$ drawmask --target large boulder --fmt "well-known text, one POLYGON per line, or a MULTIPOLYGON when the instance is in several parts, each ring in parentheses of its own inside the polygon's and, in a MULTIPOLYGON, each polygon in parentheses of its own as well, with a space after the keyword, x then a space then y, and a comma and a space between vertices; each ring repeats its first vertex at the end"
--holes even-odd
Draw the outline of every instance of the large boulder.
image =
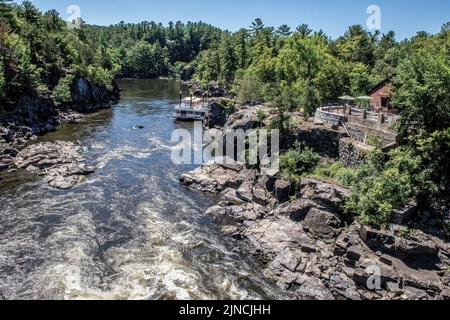
POLYGON ((246 131, 251 129, 255 129, 260 127, 264 124, 260 120, 257 113, 255 108, 246 108, 238 111, 234 113, 229 117, 227 122, 224 127, 225 130, 241 130, 246 131))
POLYGON ((262 175, 258 178, 257 182, 257 186, 264 189, 269 192, 273 192, 274 190, 276 179, 276 177, 272 175, 262 175))
POLYGON ((312 209, 317 207, 317 204, 309 200, 301 199, 295 202, 287 202, 283 203, 273 210, 271 214, 277 217, 289 217, 292 221, 297 222, 303 222, 306 217, 311 210, 312 209))
POLYGON ((113 83, 113 87, 110 91, 106 86, 100 85, 95 85, 90 83, 87 79, 83 78, 77 78, 72 86, 71 93, 72 99, 71 104, 77 106, 78 110, 83 112, 90 111, 94 111, 100 108, 106 108, 111 106, 111 104, 117 103, 120 97, 120 89, 115 82, 113 83))
POLYGON ((335 214, 325 211, 320 210, 313 207, 307 214, 303 223, 304 228, 310 232, 317 235, 322 238, 330 239, 335 238, 339 234, 341 221, 339 219, 335 214))
POLYGON ((214 206, 210 208, 206 211, 206 214, 218 218, 228 218, 234 220, 238 222, 252 222, 256 221, 260 219, 264 216, 265 212, 264 208, 256 204, 250 203, 233 204, 227 203, 221 203, 220 205, 214 206))
POLYGON ((2 150, 2 154, 5 155, 12 157, 18 156, 16 155, 20 152, 17 149, 9 147, 6 147, 6 148, 2 150))
POLYGON ((279 203, 283 203, 284 202, 289 201, 290 196, 292 188, 292 184, 288 181, 281 179, 277 179, 274 185, 274 193, 276 198, 279 203))
POLYGON ((72 98, 73 102, 80 103, 90 103, 92 100, 92 91, 91 84, 86 79, 82 78, 77 78, 79 79, 76 79, 73 86, 72 87, 72 98))
POLYGON ((0 162, 0 171, 8 169, 10 165, 9 163, 0 162))
POLYGON ((304 274, 300 274, 296 279, 293 288, 299 295, 308 298, 316 300, 330 301, 335 299, 333 295, 330 290, 326 287, 322 280, 316 277, 309 276, 304 274))
POLYGON ((210 109, 209 116, 207 120, 207 126, 210 128, 219 127, 223 127, 226 123, 229 116, 232 110, 225 108, 223 104, 228 100, 215 100, 210 103, 210 109))
POLYGON ((255 246, 263 249, 264 251, 272 253, 277 253, 287 247, 305 242, 307 236, 304 234, 302 224, 294 222, 287 217, 282 217, 278 218, 274 217, 269 218, 258 221, 245 230, 244 234, 255 246))
POLYGON ((339 212, 341 210, 344 200, 350 196, 351 192, 347 189, 337 185, 322 181, 313 179, 303 179, 300 184, 299 189, 300 190, 299 195, 300 198, 312 200, 318 204, 325 207, 331 211, 335 212, 339 212))
POLYGON ((21 117, 21 119, 25 125, 30 126, 37 124, 45 124, 51 117, 55 117, 58 113, 52 100, 49 96, 45 95, 25 95, 19 98, 15 110, 15 114, 21 117))
POLYGON ((239 190, 235 195, 244 201, 251 202, 252 200, 252 187, 255 182, 257 175, 257 171, 252 169, 247 169, 243 164, 237 163, 231 163, 227 164, 227 161, 217 161, 218 163, 205 165, 195 170, 182 175, 180 178, 181 183, 193 189, 204 192, 219 194, 229 188, 239 190), (245 181, 247 187, 242 186, 245 181))

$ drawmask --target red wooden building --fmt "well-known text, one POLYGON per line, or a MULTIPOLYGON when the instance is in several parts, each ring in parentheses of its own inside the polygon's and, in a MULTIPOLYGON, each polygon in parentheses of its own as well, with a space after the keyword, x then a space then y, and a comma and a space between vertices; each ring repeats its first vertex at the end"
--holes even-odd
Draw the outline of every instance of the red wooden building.
POLYGON ((393 93, 393 87, 389 80, 385 80, 379 84, 371 90, 370 95, 372 99, 370 104, 373 109, 380 112, 385 112, 389 113, 393 112, 393 108, 391 104, 391 100, 393 93))

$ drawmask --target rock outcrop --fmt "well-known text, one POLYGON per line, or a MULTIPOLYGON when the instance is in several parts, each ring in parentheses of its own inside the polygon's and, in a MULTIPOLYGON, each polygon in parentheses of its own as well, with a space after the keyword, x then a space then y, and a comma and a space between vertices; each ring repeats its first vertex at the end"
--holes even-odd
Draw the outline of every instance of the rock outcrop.
POLYGON ((258 108, 256 107, 252 107, 250 108, 242 108, 234 113, 229 117, 227 122, 224 127, 224 130, 241 130, 246 131, 251 129, 255 129, 263 126, 263 122, 258 116, 257 112, 258 108))
POLYGON ((191 80, 192 77, 195 72, 195 68, 191 66, 186 66, 182 71, 180 75, 180 79, 185 82, 191 80))
POLYGON ((354 223, 346 228, 341 210, 344 201, 349 195, 349 190, 328 182, 312 179, 304 179, 297 187, 296 201, 292 202, 287 197, 292 186, 287 182, 270 177, 260 177, 257 170, 251 170, 240 164, 232 166, 212 164, 182 176, 181 182, 196 190, 217 194, 220 202, 206 212, 224 225, 224 232, 237 239, 247 239, 255 248, 255 254, 265 265, 263 273, 275 280, 283 288, 301 299, 317 299, 321 300, 344 299, 358 300, 365 299, 450 299, 450 245, 443 240, 419 231, 408 233, 406 228, 396 225, 390 231, 379 231, 354 223))
POLYGON ((224 99, 214 99, 214 100, 210 102, 210 110, 209 115, 205 124, 206 127, 211 128, 219 127, 223 127, 227 121, 229 116, 232 111, 232 110, 226 108, 225 105, 228 100, 224 99))
POLYGON ((59 189, 69 189, 84 181, 87 175, 93 172, 93 168, 87 166, 80 152, 81 148, 72 143, 59 141, 54 143, 41 143, 32 145, 19 152, 14 161, 15 165, 19 168, 24 169, 29 172, 44 177, 44 181, 52 187, 59 189))
POLYGON ((89 112, 104 108, 109 108, 112 104, 117 103, 120 97, 120 90, 118 86, 114 83, 112 90, 108 90, 105 86, 93 85, 87 80, 83 78, 78 78, 74 83, 71 94, 72 96, 72 100, 69 104, 72 108, 76 108, 77 111, 82 112, 89 112))

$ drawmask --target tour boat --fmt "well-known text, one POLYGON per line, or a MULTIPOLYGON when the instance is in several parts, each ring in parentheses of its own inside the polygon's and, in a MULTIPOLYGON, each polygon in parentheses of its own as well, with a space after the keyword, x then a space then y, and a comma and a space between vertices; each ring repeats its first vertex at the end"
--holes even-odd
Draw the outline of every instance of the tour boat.
POLYGON ((194 98, 190 98, 180 99, 180 104, 175 107, 174 114, 174 118, 178 121, 205 121, 208 111, 208 104, 205 99, 199 98, 194 98))

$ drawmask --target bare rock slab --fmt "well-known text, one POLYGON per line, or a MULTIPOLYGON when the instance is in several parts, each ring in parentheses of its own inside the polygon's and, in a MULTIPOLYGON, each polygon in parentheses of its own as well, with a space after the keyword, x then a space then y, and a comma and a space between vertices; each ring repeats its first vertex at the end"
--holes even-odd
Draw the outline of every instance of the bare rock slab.
POLYGON ((87 175, 93 172, 93 168, 86 165, 85 160, 81 154, 81 147, 69 142, 58 141, 54 143, 47 142, 31 145, 21 151, 16 157, 14 161, 16 166, 29 172, 44 177, 44 181, 51 187, 64 190, 72 188, 84 181, 87 175))

